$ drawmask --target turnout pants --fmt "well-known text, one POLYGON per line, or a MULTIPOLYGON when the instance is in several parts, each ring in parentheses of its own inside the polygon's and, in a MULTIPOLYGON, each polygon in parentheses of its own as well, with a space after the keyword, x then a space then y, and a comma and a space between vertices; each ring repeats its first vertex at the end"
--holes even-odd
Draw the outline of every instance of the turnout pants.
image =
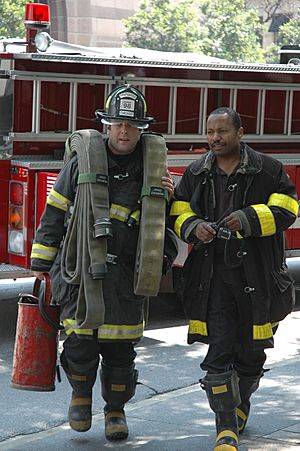
POLYGON ((216 270, 212 279, 208 307, 207 323, 209 334, 209 348, 206 356, 200 367, 209 373, 224 373, 234 368, 238 373, 247 376, 254 376, 260 374, 266 359, 266 355, 263 349, 254 348, 252 337, 252 309, 250 295, 244 292, 246 283, 242 268, 230 269, 224 269, 216 270))
POLYGON ((113 367, 125 368, 131 366, 135 360, 136 354, 133 343, 127 342, 105 343, 107 342, 99 343, 96 338, 94 339, 79 339, 73 332, 65 341, 63 345, 63 353, 67 361, 71 361, 78 364, 85 364, 94 360, 100 355, 102 356, 102 362, 108 366, 113 367))

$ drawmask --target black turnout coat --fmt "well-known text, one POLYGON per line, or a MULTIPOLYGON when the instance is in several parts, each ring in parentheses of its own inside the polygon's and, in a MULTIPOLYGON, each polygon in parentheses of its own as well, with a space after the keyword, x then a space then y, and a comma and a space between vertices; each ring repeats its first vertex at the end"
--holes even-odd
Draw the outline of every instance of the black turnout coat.
MULTIPOLYGON (((247 282, 245 288, 251 298, 253 313, 253 341, 261 346, 268 347, 272 336, 274 324, 282 319, 291 311, 294 299, 293 282, 287 271, 284 259, 284 232, 295 220, 298 213, 298 202, 295 188, 280 162, 269 156, 256 152, 244 143, 241 143, 241 164, 235 175, 236 190, 234 210, 238 213, 243 229, 237 238, 231 239, 227 248, 228 258, 234 264, 241 263, 245 273, 247 282)), ((184 272, 184 290, 183 301, 187 315, 190 320, 188 338, 189 343, 200 341, 209 343, 209 333, 206 326, 206 321, 211 278, 214 270, 214 249, 216 240, 208 244, 199 243, 195 245, 196 240, 193 231, 197 224, 202 221, 215 222, 214 211, 215 204, 214 177, 215 155, 211 151, 202 156, 188 167, 175 190, 175 199, 171 208, 170 222, 177 235, 186 242, 194 245, 185 263, 184 272)))

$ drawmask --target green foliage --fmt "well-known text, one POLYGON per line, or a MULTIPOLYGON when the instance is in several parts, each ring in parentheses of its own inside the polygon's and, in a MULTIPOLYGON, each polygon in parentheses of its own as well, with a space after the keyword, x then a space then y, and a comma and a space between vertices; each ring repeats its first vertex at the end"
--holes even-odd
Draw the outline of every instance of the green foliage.
POLYGON ((279 64, 280 62, 280 57, 279 52, 280 46, 275 44, 276 43, 271 43, 273 44, 268 45, 265 50, 265 59, 266 63, 275 64, 279 64))
POLYGON ((246 9, 244 0, 200 0, 199 2, 203 17, 201 26, 200 41, 200 50, 207 55, 226 59, 231 61, 246 62, 264 62, 264 52, 261 46, 261 38, 263 31, 263 26, 261 23, 258 12, 254 9, 246 9))
POLYGON ((25 37, 26 32, 24 24, 25 6, 26 3, 32 3, 32 0, 0 0, 0 37, 9 38, 21 38, 25 37))
POLYGON ((192 51, 202 53, 206 55, 222 58, 232 61, 245 62, 264 62, 264 51, 261 45, 261 40, 264 27, 261 22, 258 10, 245 7, 245 0, 196 0, 192 1, 184 0, 179 3, 171 0, 142 0, 140 8, 136 14, 122 21, 125 26, 126 34, 126 40, 125 45, 164 51, 191 52, 192 51))
POLYGON ((287 23, 283 25, 279 28, 278 39, 278 43, 280 46, 285 45, 300 45, 300 18, 298 17, 296 18, 290 19, 287 23))
POLYGON ((200 31, 197 10, 189 0, 184 0, 179 3, 175 3, 169 0, 143 0, 136 14, 122 21, 126 30, 126 39, 125 46, 146 48, 153 50, 185 52, 189 52, 196 51, 198 47, 199 35, 200 31))

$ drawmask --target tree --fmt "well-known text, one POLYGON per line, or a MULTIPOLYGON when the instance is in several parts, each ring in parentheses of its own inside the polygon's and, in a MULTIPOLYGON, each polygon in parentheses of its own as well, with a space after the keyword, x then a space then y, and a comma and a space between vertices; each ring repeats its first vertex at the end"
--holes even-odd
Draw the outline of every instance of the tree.
POLYGON ((5 38, 24 38, 26 33, 24 25, 25 3, 32 3, 32 0, 13 0, 15 1, 7 0, 0 0, 0 37, 5 38))
POLYGON ((153 50, 185 52, 197 51, 198 47, 199 35, 200 31, 197 10, 189 0, 184 0, 179 3, 175 3, 169 0, 143 0, 137 13, 130 17, 122 21, 125 27, 126 33, 126 37, 125 46, 147 48, 153 50))
MULTIPOLYGON (((264 49, 265 55, 265 59, 267 63, 279 63, 280 59, 279 52, 281 45, 292 43, 293 41, 298 44, 300 42, 299 35, 299 21, 295 20, 299 6, 299 0, 255 0, 255 6, 260 12, 261 19, 264 24, 273 25, 272 30, 275 34, 275 42, 270 44, 264 49), (280 18, 285 22, 280 25, 280 18)), ((249 0, 245 0, 246 6, 249 7, 253 6, 253 1, 249 0)))
POLYGON ((265 49, 265 59, 266 63, 275 64, 279 64, 280 60, 279 49, 280 51, 280 46, 274 43, 270 43, 265 49))
MULTIPOLYGON (((263 23, 267 23, 272 20, 276 15, 284 13, 286 15, 291 15, 291 11, 295 10, 295 5, 296 7, 297 1, 295 0, 255 0, 255 6, 260 12, 261 18, 263 23), (289 14, 286 12, 289 11, 289 14)), ((254 7, 254 2, 250 0, 245 0, 246 7, 249 8, 254 7)))
POLYGON ((300 45, 300 17, 296 17, 292 19, 290 19, 287 23, 283 25, 279 28, 278 37, 278 43, 280 46, 285 45, 300 45))
POLYGON ((264 52, 261 46, 261 39, 263 28, 258 13, 255 9, 246 9, 244 0, 200 0, 199 3, 202 13, 200 37, 200 50, 207 55, 226 59, 231 61, 248 62, 264 62, 264 52))
POLYGON ((137 14, 122 21, 126 29, 126 46, 134 46, 156 50, 188 52, 192 51, 233 61, 258 62, 264 62, 264 52, 261 46, 261 39, 263 28, 258 12, 254 9, 246 9, 245 0, 196 0, 190 4, 187 0, 177 3, 167 0, 143 0, 137 14))

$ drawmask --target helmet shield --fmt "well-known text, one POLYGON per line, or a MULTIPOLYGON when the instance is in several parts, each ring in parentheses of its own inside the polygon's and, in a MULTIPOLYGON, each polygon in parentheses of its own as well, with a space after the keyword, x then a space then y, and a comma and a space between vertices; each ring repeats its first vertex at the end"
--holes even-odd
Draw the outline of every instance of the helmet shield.
POLYGON ((115 88, 109 95, 106 101, 104 113, 98 110, 96 112, 96 117, 100 119, 103 124, 110 125, 115 125, 120 122, 127 121, 137 128, 144 129, 149 127, 149 123, 153 122, 153 118, 146 116, 147 107, 145 99, 142 93, 137 89, 128 85, 115 88))

